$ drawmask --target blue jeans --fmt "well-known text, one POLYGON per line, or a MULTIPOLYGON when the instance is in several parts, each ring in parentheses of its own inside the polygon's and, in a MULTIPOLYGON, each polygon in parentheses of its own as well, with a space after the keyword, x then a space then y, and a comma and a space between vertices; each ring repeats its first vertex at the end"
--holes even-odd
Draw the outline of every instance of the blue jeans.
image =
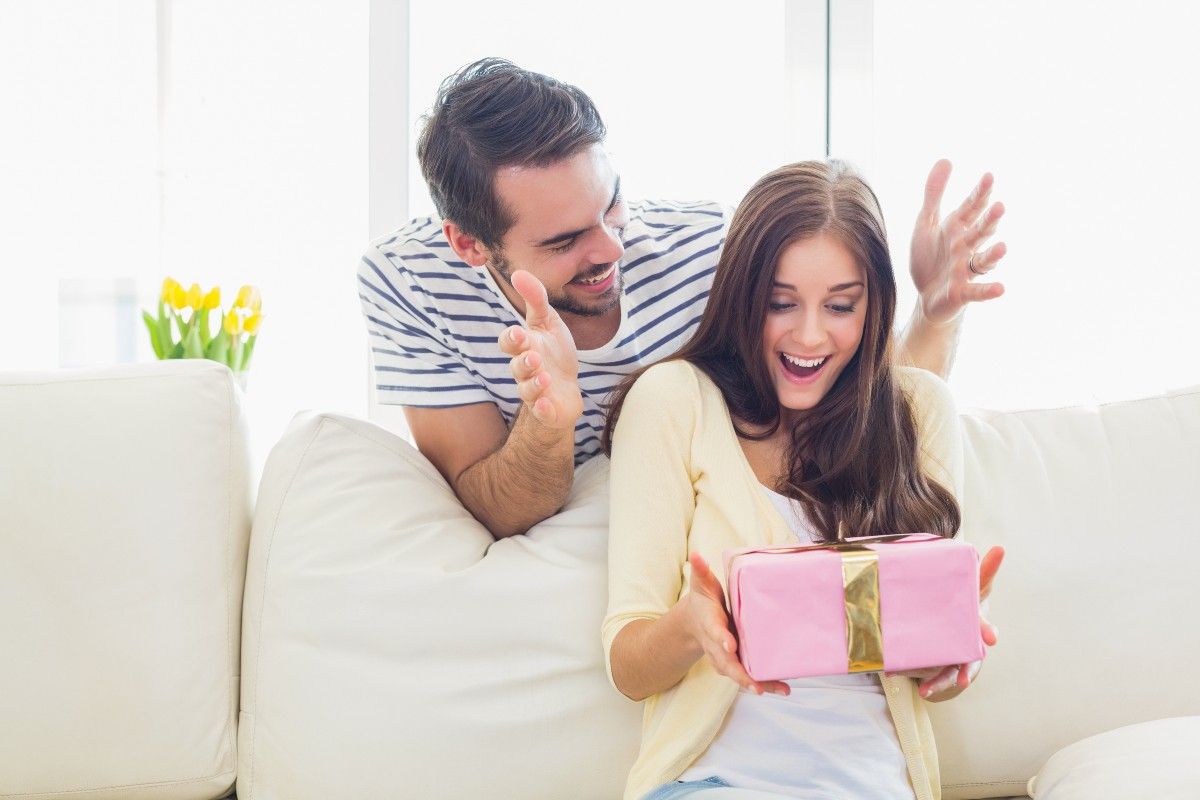
POLYGON ((725 787, 729 785, 718 777, 714 776, 703 780, 695 781, 673 781, 658 787, 642 798, 642 800, 676 800, 690 796, 701 790, 725 787))
POLYGON ((675 781, 658 787, 642 798, 642 800, 682 800, 686 798, 722 800, 776 800, 785 796, 773 793, 747 789, 734 788, 720 778, 715 776, 703 780, 693 781, 675 781))

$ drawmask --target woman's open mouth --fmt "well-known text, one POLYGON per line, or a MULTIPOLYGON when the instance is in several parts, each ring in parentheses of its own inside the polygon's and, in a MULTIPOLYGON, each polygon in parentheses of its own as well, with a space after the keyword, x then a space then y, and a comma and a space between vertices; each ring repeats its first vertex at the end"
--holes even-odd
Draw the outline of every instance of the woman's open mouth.
POLYGON ((813 382, 820 374, 830 357, 827 355, 812 359, 805 359, 784 353, 780 353, 779 357, 786 377, 793 383, 806 384, 813 382))

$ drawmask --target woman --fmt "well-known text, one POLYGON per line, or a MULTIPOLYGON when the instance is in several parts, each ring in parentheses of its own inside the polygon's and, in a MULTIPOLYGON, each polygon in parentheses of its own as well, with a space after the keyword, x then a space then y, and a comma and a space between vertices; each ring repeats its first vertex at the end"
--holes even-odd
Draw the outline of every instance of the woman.
MULTIPOLYGON (((626 786, 626 800, 681 798, 937 798, 940 793, 936 754, 923 700, 946 700, 961 691, 969 677, 965 665, 905 675, 861 675, 755 683, 738 663, 720 577, 708 568, 728 548, 837 540, 840 525, 847 536, 912 531, 954 536, 961 520, 953 492, 960 483, 961 461, 956 414, 946 386, 928 372, 892 365, 891 342, 896 289, 878 200, 863 181, 838 162, 806 162, 777 169, 753 186, 732 219, 705 313, 691 342, 669 360, 632 375, 615 393, 604 443, 611 455, 610 598, 602 635, 611 680, 626 696, 646 702, 642 746, 626 786)), ((981 578, 986 588, 1002 554, 985 557, 981 578)), ((995 643, 994 633, 982 622, 985 641, 995 643)))

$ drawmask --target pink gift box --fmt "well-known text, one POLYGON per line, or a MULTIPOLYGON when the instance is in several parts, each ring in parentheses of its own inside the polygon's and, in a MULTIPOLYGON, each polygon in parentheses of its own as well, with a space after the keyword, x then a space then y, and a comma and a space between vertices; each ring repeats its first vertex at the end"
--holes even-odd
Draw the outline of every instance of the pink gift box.
POLYGON ((892 672, 980 661, 984 657, 979 618, 979 555, 972 545, 927 534, 900 536, 851 538, 842 543, 726 551, 725 558, 729 607, 739 638, 739 659, 754 681, 781 680, 882 670, 892 672))

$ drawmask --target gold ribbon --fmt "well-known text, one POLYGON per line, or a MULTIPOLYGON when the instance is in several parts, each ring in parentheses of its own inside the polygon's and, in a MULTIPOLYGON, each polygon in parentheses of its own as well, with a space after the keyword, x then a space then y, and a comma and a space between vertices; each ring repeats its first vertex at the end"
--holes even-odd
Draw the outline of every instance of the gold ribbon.
POLYGON ((883 670, 883 646, 880 613, 878 558, 877 552, 866 548, 840 546, 839 550, 841 555, 845 612, 847 628, 847 643, 848 673, 854 673, 883 670))

